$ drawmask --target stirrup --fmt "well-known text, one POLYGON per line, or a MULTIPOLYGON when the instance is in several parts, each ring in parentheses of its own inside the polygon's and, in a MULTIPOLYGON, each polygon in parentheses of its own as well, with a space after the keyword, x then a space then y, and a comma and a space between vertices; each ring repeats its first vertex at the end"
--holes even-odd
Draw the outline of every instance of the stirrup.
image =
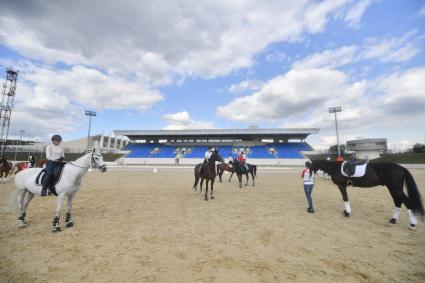
POLYGON ((347 186, 353 186, 353 183, 351 179, 348 179, 347 182, 347 186))

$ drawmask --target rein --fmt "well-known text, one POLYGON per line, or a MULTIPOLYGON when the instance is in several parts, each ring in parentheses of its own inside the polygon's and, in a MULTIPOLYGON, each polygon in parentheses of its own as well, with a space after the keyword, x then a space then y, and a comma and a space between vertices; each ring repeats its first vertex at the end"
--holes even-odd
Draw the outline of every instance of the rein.
POLYGON ((106 165, 99 166, 99 165, 95 160, 93 156, 94 155, 92 152, 91 156, 91 160, 90 165, 86 167, 87 166, 80 166, 70 162, 66 162, 64 163, 69 164, 71 165, 79 168, 86 169, 91 167, 95 169, 100 169, 106 165))

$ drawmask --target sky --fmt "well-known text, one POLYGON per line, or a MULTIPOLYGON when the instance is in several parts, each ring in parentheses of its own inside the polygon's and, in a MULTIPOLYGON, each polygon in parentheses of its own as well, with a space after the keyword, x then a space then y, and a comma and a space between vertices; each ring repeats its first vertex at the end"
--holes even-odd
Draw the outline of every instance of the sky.
POLYGON ((83 110, 96 110, 97 116, 92 119, 91 132, 110 134, 114 130, 242 128, 255 125, 261 128, 320 128, 320 133, 308 137, 306 141, 316 149, 326 149, 336 142, 334 115, 328 113, 328 107, 341 106, 343 111, 338 114, 340 141, 362 138, 387 138, 390 149, 397 151, 425 141, 425 1, 405 0, 344 0, 318 1, 306 0, 232 1, 166 0, 160 1, 128 0, 55 1, 41 0, 0 0, 0 77, 4 82, 5 68, 12 67, 19 70, 17 89, 10 127, 10 136, 19 136, 19 130, 24 129, 24 138, 47 141, 52 134, 61 134, 66 141, 87 136, 88 119, 83 110))

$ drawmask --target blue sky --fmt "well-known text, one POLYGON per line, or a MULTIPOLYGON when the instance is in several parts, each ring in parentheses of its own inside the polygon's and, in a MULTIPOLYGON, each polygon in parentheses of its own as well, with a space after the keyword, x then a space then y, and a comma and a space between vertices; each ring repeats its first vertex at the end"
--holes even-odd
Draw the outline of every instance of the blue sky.
POLYGON ((20 70, 15 107, 11 122, 11 135, 24 128, 26 138, 46 140, 54 133, 61 133, 67 141, 87 135, 88 120, 83 114, 85 109, 98 111, 92 123, 92 132, 110 134, 113 130, 135 129, 245 128, 252 125, 268 128, 319 127, 320 134, 311 136, 306 140, 317 149, 324 149, 336 142, 333 117, 328 112, 328 107, 340 105, 343 110, 339 115, 341 141, 357 138, 388 138, 391 149, 403 149, 425 139, 425 53, 425 2, 396 0, 270 1, 162 1, 154 4, 150 1, 128 1, 125 6, 119 1, 3 1, 0 13, 0 69, 11 66, 20 70))

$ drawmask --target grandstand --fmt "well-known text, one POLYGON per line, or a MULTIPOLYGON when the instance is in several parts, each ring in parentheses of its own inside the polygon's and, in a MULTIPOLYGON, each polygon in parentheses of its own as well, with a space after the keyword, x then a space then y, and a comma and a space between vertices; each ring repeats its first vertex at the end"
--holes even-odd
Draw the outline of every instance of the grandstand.
POLYGON ((188 130, 115 130, 114 135, 119 136, 126 136, 131 142, 120 150, 127 154, 123 157, 123 164, 193 164, 200 163, 209 145, 217 148, 222 156, 226 158, 230 155, 236 156, 239 152, 244 151, 250 162, 260 165, 302 165, 306 159, 303 153, 314 150, 305 140, 310 134, 317 134, 320 130, 316 128, 302 129, 261 129, 257 127, 251 127, 247 129, 210 129, 188 130))

